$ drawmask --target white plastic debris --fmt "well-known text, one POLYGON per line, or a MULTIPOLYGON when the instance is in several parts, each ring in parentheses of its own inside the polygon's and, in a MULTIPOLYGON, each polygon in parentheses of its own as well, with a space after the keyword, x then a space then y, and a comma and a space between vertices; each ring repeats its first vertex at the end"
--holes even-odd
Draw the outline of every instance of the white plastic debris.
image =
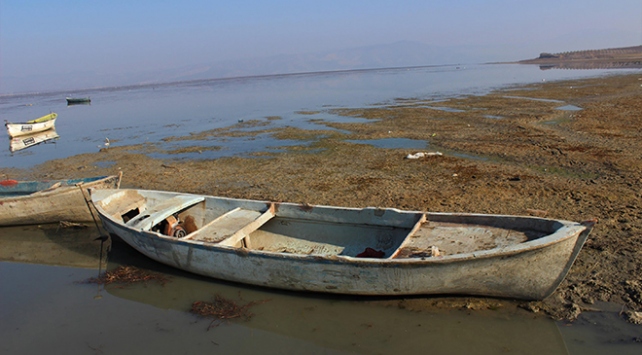
POLYGON ((404 158, 409 159, 418 159, 427 157, 432 156, 440 156, 444 155, 440 152, 418 152, 413 154, 409 154, 404 158))

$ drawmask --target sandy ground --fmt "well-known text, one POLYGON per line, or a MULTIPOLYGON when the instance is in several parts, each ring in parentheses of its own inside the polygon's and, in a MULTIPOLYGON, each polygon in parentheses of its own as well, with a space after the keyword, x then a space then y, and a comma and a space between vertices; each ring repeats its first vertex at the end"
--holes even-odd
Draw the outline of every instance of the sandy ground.
MULTIPOLYGON (((463 297, 431 297, 389 301, 408 308, 449 308, 488 309, 512 307, 561 319, 574 320, 581 312, 605 309, 605 305, 621 307, 623 317, 635 322, 642 312, 642 176, 642 73, 575 81, 542 83, 499 91, 483 96, 462 97, 438 103, 410 98, 400 99, 390 107, 355 110, 334 110, 339 114, 371 119, 370 123, 348 124, 334 123, 329 125, 342 130, 304 131, 295 129, 263 130, 264 123, 279 117, 266 117, 264 121, 243 122, 234 127, 199 133, 203 135, 251 135, 269 131, 277 137, 301 140, 301 146, 287 147, 283 153, 260 153, 252 157, 209 160, 155 160, 133 151, 158 151, 158 146, 120 147, 115 143, 108 150, 49 162, 30 170, 0 169, 0 178, 32 179, 77 177, 124 172, 123 187, 179 191, 255 199, 357 207, 375 206, 430 211, 539 215, 576 221, 598 218, 599 222, 581 252, 569 275, 552 296, 541 302, 530 302, 463 297), (418 151, 407 149, 379 149, 368 145, 347 143, 345 139, 376 139, 381 138, 406 138, 426 140, 430 145, 429 151, 441 151, 443 155, 414 160, 404 159, 406 155, 418 151), (583 110, 558 110, 563 105, 576 105, 583 110), (254 133, 237 130, 249 126, 255 127, 254 133)), ((196 140, 189 152, 217 147, 198 147, 196 140)), ((197 139, 199 135, 172 138, 187 140, 197 139)))

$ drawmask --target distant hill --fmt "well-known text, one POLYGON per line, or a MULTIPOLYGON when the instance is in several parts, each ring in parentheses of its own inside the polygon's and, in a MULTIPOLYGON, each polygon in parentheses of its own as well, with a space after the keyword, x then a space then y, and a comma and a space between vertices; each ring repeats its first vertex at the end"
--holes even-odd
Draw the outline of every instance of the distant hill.
POLYGON ((562 69, 593 69, 602 68, 606 69, 613 68, 642 68, 642 46, 634 46, 632 47, 627 47, 592 50, 586 50, 556 53, 541 53, 538 58, 518 61, 521 64, 537 64, 543 69, 557 68, 562 69))

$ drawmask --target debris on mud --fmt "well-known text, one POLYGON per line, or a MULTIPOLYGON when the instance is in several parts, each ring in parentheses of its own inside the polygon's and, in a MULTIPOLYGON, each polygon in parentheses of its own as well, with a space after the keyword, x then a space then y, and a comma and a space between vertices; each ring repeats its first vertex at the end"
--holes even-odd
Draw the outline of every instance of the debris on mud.
POLYGON ((207 329, 210 329, 219 325, 223 321, 228 319, 239 318, 246 321, 252 318, 254 314, 249 311, 250 307, 267 302, 269 300, 253 301, 244 305, 240 305, 233 301, 216 294, 212 302, 202 301, 197 301, 192 304, 191 312, 205 318, 214 318, 210 323, 207 329))
POLYGON ((86 224, 72 222, 64 221, 60 221, 59 223, 59 227, 57 228, 70 229, 86 229, 90 227, 86 224))
POLYGON ((642 324, 642 312, 627 311, 626 313, 625 311, 626 318, 629 323, 635 324, 639 325, 642 324))
POLYGON ((147 271, 131 266, 121 266, 111 271, 107 271, 97 277, 88 279, 83 283, 90 283, 106 285, 115 283, 124 286, 136 283, 144 282, 145 283, 153 281, 164 285, 169 281, 167 277, 161 274, 147 271))

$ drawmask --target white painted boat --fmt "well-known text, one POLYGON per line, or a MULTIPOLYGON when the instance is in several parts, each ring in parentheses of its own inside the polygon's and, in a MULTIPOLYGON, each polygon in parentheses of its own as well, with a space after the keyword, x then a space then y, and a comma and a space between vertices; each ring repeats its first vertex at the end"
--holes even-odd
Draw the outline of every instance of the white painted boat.
POLYGON ((15 137, 11 138, 10 143, 10 152, 14 152, 18 151, 43 143, 59 138, 59 136, 54 128, 45 131, 39 132, 33 134, 15 137))
POLYGON ((435 213, 375 208, 359 209, 246 200, 168 192, 129 189, 115 190, 92 190, 92 200, 105 228, 143 254, 159 262, 197 274, 230 281, 289 290, 365 295, 461 294, 530 299, 542 299, 551 294, 566 276, 595 222, 579 223, 541 218, 499 215, 435 213))
POLYGON ((51 113, 33 120, 28 121, 23 123, 5 123, 9 136, 12 137, 27 135, 51 129, 55 127, 55 122, 57 117, 57 113, 51 113))
POLYGON ((92 210, 93 206, 90 201, 89 190, 108 188, 113 189, 119 188, 122 174, 117 175, 65 180, 33 181, 4 180, 0 181, 0 226, 56 223, 61 221, 76 222, 93 222, 92 210))

